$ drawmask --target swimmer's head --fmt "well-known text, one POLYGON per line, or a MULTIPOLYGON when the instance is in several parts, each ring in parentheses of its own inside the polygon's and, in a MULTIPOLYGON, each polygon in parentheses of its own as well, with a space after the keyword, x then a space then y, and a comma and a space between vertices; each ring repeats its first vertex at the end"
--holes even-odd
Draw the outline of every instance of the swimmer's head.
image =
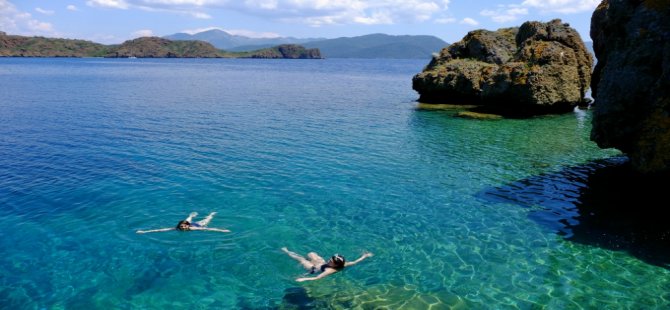
POLYGON ((183 220, 179 222, 176 227, 177 230, 185 231, 190 229, 190 222, 185 220, 183 220))
POLYGON ((339 254, 334 254, 330 259, 331 264, 336 268, 343 268, 345 265, 346 260, 345 260, 344 256, 343 256, 339 254))

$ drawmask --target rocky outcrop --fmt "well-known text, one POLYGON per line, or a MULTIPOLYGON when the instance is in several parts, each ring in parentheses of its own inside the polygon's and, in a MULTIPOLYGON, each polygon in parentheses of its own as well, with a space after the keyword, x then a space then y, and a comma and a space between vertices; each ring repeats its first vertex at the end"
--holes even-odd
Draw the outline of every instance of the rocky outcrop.
POLYGON ((420 95, 419 101, 433 103, 482 104, 487 110, 505 114, 536 114, 569 111, 576 105, 582 103, 590 82, 592 59, 578 33, 573 29, 559 20, 553 20, 547 23, 535 22, 527 22, 518 28, 506 28, 495 31, 478 30, 468 33, 462 40, 443 49, 439 55, 435 56, 423 72, 413 77, 413 87, 420 95))
POLYGON ((249 58, 275 58, 298 59, 318 59, 322 58, 321 54, 319 49, 314 48, 308 49, 300 45, 290 44, 286 44, 275 47, 251 52, 252 54, 249 58))
POLYGON ((594 72, 592 86, 595 100, 591 137, 602 148, 617 148, 629 156, 634 169, 643 173, 662 172, 670 172, 670 1, 633 1, 627 0, 609 1, 605 0, 598 6, 592 17, 591 26, 591 36, 594 41, 594 49, 598 62, 594 72))

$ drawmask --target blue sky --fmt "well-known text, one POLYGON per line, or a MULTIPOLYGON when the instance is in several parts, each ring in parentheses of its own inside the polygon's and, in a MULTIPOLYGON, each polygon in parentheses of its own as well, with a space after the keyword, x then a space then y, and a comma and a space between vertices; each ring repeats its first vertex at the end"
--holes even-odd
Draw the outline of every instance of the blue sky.
POLYGON ((216 28, 235 34, 257 37, 291 36, 300 38, 356 36, 373 33, 424 35, 433 35, 451 43, 459 40, 469 31, 477 29, 493 30, 504 27, 518 26, 526 20, 547 21, 556 18, 560 18, 578 30, 584 40, 591 41, 588 35, 591 14, 601 0, 494 0, 490 1, 468 0, 341 0, 337 1, 317 0, 0 0, 0 30, 12 34, 83 39, 109 44, 147 35, 162 36, 180 32, 193 32, 216 28))

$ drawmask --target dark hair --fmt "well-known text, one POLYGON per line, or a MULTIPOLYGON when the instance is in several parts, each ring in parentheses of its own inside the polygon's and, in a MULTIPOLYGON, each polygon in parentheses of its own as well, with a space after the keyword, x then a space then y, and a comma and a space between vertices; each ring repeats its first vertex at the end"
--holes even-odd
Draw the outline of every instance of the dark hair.
POLYGON ((335 254, 331 257, 331 261, 336 265, 334 266, 339 269, 341 268, 344 268, 346 260, 345 260, 344 256, 343 256, 339 254, 335 254))
POLYGON ((182 229, 180 226, 183 224, 187 224, 185 225, 190 226, 190 222, 185 220, 181 220, 183 221, 179 221, 176 227, 177 230, 185 230, 187 229, 182 229))

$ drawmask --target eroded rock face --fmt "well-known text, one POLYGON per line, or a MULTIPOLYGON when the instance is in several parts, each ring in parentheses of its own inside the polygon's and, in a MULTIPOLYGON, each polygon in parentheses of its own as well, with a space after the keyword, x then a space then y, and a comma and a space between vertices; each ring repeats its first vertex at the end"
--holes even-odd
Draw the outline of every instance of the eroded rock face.
POLYGON ((604 0, 594 12, 591 23, 591 36, 594 41, 594 49, 598 62, 594 71, 592 85, 595 102, 591 139, 603 148, 615 147, 630 156, 633 168, 643 173, 670 172, 670 1, 660 1, 604 0))
POLYGON ((535 22, 527 22, 518 28, 506 28, 495 31, 478 30, 468 33, 462 40, 443 49, 430 63, 423 72, 413 77, 413 87, 420 95, 419 101, 431 103, 472 104, 481 104, 500 110, 532 114, 569 111, 577 104, 582 103, 590 82, 592 58, 578 33, 572 28, 557 19, 547 23, 535 22))

